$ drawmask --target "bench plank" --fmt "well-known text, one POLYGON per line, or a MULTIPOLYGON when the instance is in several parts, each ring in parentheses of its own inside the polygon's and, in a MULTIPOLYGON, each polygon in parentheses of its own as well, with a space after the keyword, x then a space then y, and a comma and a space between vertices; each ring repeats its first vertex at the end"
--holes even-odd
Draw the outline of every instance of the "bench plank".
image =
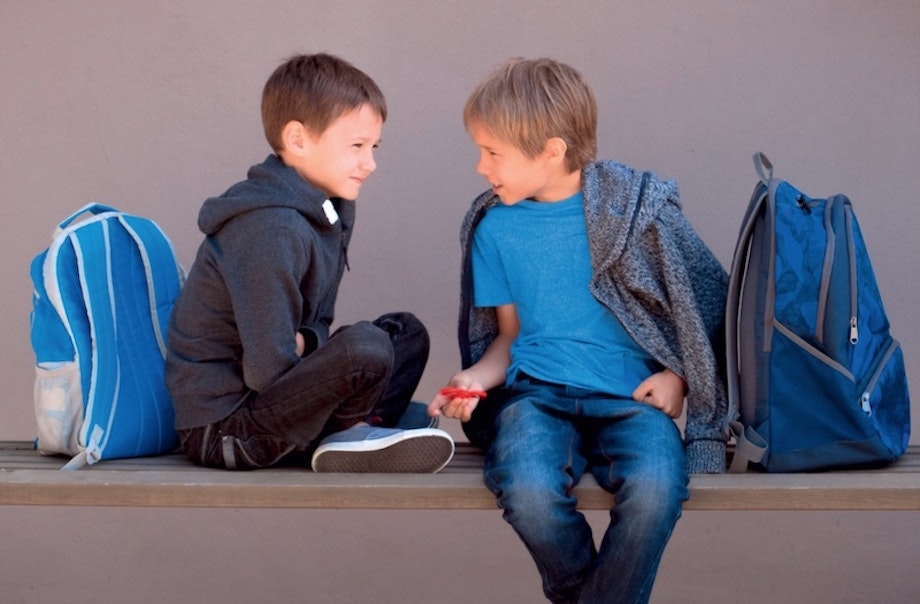
MULTIPOLYGON (((0 505, 154 506, 191 507, 379 509, 456 509, 471 510, 496 509, 495 499, 482 484, 482 452, 468 444, 458 443, 454 460, 438 474, 316 474, 299 467, 270 468, 251 472, 234 472, 196 467, 180 454, 121 460, 110 460, 74 471, 60 472, 66 458, 40 455, 29 442, 0 442, 0 505)), ((920 510, 920 447, 913 446, 898 462, 884 469, 793 474, 694 475, 691 481, 691 498, 684 506, 684 510, 920 510)), ((582 510, 606 510, 614 503, 611 495, 599 488, 589 475, 574 490, 582 510)))

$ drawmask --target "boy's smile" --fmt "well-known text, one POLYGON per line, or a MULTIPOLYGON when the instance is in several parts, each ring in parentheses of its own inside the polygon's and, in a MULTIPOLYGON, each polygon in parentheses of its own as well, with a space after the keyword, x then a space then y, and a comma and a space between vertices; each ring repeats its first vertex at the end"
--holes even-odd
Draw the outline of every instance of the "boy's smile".
POLYGON ((475 170, 490 183, 493 191, 505 205, 512 205, 525 199, 547 202, 553 202, 568 198, 580 189, 580 172, 570 173, 564 169, 564 147, 561 155, 548 144, 542 153, 532 158, 525 155, 518 147, 494 137, 481 123, 473 122, 469 128, 470 135, 481 153, 475 170))

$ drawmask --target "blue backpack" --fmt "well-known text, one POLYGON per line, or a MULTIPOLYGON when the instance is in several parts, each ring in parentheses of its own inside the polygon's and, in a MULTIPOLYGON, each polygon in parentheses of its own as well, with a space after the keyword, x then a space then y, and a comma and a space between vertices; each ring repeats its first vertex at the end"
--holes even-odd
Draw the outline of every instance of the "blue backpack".
POLYGON ((752 461, 768 472, 812 471, 844 467, 886 465, 900 456, 907 447, 910 430, 908 387, 901 348, 891 335, 871 264, 850 200, 841 194, 822 199, 810 198, 785 181, 773 178, 773 167, 762 153, 753 156, 759 179, 742 224, 732 263, 726 312, 727 374, 730 416, 737 447, 730 471, 744 471, 752 461))
POLYGON ((165 335, 169 314, 186 276, 176 259, 170 242, 155 222, 99 204, 89 204, 63 221, 56 230, 50 246, 33 260, 30 270, 34 288, 30 338, 36 358, 34 400, 38 431, 37 446, 43 453, 73 455, 65 470, 107 459, 160 454, 174 450, 178 444, 171 401, 164 383, 165 335), (88 213, 86 220, 76 219, 88 213))

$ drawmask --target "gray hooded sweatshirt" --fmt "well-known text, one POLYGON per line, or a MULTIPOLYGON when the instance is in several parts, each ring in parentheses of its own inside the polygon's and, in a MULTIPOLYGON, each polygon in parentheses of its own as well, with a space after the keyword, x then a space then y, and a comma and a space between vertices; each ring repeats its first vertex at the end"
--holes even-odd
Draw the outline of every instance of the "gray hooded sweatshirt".
MULTIPOLYGON (((724 311, 728 279, 724 269, 682 214, 676 184, 612 161, 591 163, 583 171, 583 198, 593 275, 589 286, 594 296, 615 314, 636 342, 661 364, 679 375, 687 382, 687 421, 684 434, 689 473, 724 473, 727 435, 727 402, 724 379, 723 356, 724 311)), ((473 232, 487 210, 501 201, 489 190, 474 201, 460 229, 464 260, 462 273, 459 337, 463 368, 478 361, 498 332, 494 309, 473 307, 470 253, 473 232)), ((490 416, 500 404, 502 392, 480 404, 479 416, 463 427, 472 442, 487 447, 492 429, 490 416)))
POLYGON ((274 155, 249 170, 247 180, 236 184, 220 197, 206 199, 199 213, 199 229, 206 234, 169 320, 166 379, 174 404, 177 429, 195 428, 222 420, 231 414, 251 391, 258 392, 271 385, 300 360, 295 349, 295 332, 302 331, 312 349, 328 340, 338 288, 347 262, 347 250, 355 215, 354 202, 327 198, 274 155), (334 214, 323 208, 332 206, 334 214))

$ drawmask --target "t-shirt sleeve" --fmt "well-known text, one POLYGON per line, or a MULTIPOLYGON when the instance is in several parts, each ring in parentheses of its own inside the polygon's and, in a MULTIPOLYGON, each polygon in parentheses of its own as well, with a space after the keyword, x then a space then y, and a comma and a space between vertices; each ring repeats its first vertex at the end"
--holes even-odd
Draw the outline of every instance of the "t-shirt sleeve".
POLYGON ((474 233, 472 251, 473 300, 476 307, 494 307, 512 303, 511 294, 496 240, 488 226, 487 222, 483 221, 474 233))

